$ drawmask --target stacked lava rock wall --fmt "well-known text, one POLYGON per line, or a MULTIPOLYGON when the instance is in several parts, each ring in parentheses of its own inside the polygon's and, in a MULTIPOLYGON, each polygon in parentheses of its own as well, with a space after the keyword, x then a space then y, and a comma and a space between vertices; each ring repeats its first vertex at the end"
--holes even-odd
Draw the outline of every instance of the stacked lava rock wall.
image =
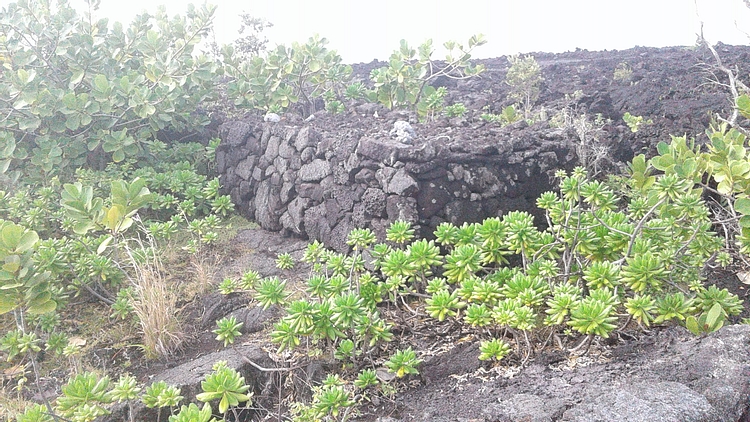
POLYGON ((573 135, 556 129, 500 131, 483 139, 452 141, 439 137, 406 145, 390 138, 387 132, 341 136, 331 132, 320 133, 311 122, 295 124, 235 121, 226 124, 221 128, 222 143, 217 152, 217 165, 223 187, 231 196, 241 213, 267 230, 282 231, 318 240, 338 250, 346 250, 346 237, 352 228, 369 227, 382 237, 389 222, 400 219, 415 223, 426 236, 440 223, 446 221, 458 224, 478 221, 514 210, 526 210, 539 215, 535 202, 539 194, 551 188, 551 175, 559 168, 570 168, 575 162, 573 135))

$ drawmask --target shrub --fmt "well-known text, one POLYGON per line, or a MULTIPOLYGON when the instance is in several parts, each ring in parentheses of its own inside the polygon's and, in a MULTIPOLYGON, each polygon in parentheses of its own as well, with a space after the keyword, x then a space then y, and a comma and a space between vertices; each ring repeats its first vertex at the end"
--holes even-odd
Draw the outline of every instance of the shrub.
MULTIPOLYGON (((316 35, 303 44, 294 42, 290 47, 280 45, 263 56, 256 56, 247 60, 237 57, 232 46, 225 46, 222 51, 227 75, 231 78, 227 86, 228 95, 233 98, 235 105, 269 111, 276 108, 283 110, 302 100, 303 115, 307 116, 317 111, 315 103, 317 99, 330 94, 328 103, 338 100, 339 93, 344 90, 351 75, 352 70, 350 66, 341 63, 341 58, 336 52, 327 48, 328 40, 316 35)), ((338 103, 331 107, 331 111, 340 112, 343 104, 338 103)))
POLYGON ((627 62, 620 62, 616 67, 614 71, 613 77, 614 81, 626 83, 631 81, 633 72, 630 66, 627 62))
POLYGON ((463 117, 467 112, 466 106, 462 103, 456 103, 451 105, 446 106, 444 112, 446 116, 451 117, 463 117))
POLYGON ((53 4, 21 0, 7 5, 0 14, 0 39, 4 47, 4 73, 0 81, 0 93, 9 100, 0 104, 0 111, 5 118, 0 123, 0 148, 4 162, 0 169, 7 169, 17 178, 22 172, 28 180, 49 180, 54 174, 69 178, 75 168, 94 162, 101 168, 110 160, 117 162, 142 155, 146 141, 153 140, 167 132, 200 131, 209 121, 207 114, 194 112, 211 96, 218 69, 217 64, 195 51, 195 47, 209 31, 214 11, 213 7, 190 8, 186 17, 171 18, 161 9, 156 15, 140 14, 127 29, 118 24, 109 29, 106 20, 91 20, 81 16, 64 0, 53 4))
POLYGON ((523 56, 515 55, 508 58, 510 67, 506 75, 505 83, 510 86, 510 91, 508 95, 509 100, 523 104, 524 110, 524 118, 528 120, 531 116, 531 110, 538 99, 540 94, 540 89, 543 78, 541 74, 541 68, 533 56, 529 55, 523 56))
POLYGON ((417 107, 423 117, 428 111, 427 104, 418 105, 425 98, 437 92, 436 88, 429 86, 429 82, 441 76, 458 79, 462 79, 472 77, 481 73, 484 69, 483 65, 473 66, 470 61, 473 49, 486 43, 482 35, 475 35, 470 38, 467 47, 454 41, 444 42, 444 46, 448 51, 444 64, 439 65, 431 58, 434 51, 432 40, 425 41, 417 50, 410 47, 405 40, 401 40, 400 48, 391 54, 388 66, 372 70, 370 77, 375 87, 375 91, 370 95, 370 100, 379 102, 390 109, 401 107, 417 107))
POLYGON ((638 132, 642 125, 646 125, 653 124, 653 121, 650 119, 646 120, 641 116, 637 116, 631 115, 628 111, 623 115, 623 119, 633 133, 638 132))

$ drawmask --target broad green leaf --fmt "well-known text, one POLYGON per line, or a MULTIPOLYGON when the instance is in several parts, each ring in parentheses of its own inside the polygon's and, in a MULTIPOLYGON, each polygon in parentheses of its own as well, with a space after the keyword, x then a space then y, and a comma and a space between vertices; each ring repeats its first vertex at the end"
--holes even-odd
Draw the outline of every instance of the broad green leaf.
POLYGON ((56 308, 57 303, 52 300, 48 300, 44 301, 34 302, 29 303, 28 307, 28 311, 30 314, 37 315, 45 314, 54 311, 56 308))
POLYGON ((17 253, 22 253, 27 251, 31 249, 35 246, 39 239, 39 237, 37 233, 33 231, 28 231, 23 234, 18 243, 16 250, 17 253))
POLYGON ((750 198, 743 197, 736 200, 735 199, 734 207, 736 211, 744 215, 749 216, 750 216, 750 198))
POLYGON ((706 323, 711 327, 715 326, 720 319, 724 317, 724 312, 722 307, 720 303, 715 303, 708 312, 706 316, 706 323))
POLYGON ((75 234, 81 235, 85 235, 89 231, 97 226, 93 222, 89 221, 79 221, 81 222, 77 222, 73 227, 73 230, 75 234))
POLYGON ((750 118, 750 97, 746 94, 742 94, 744 95, 739 96, 736 101, 739 112, 746 118, 750 118))
POLYGON ((128 202, 129 198, 129 193, 125 181, 121 180, 115 180, 111 182, 111 194, 113 202, 114 203, 119 205, 126 206, 128 202))
POLYGON ((719 183, 716 190, 725 195, 727 195, 731 194, 732 188, 732 184, 730 180, 728 179, 724 179, 719 182, 719 183))
POLYGON ((85 71, 82 69, 76 69, 74 71, 69 84, 69 88, 73 88, 77 85, 82 81, 85 74, 85 71))
POLYGON ((645 173, 647 168, 646 163, 645 154, 641 154, 634 157, 631 162, 631 167, 633 172, 636 173, 645 173))
POLYGON ((62 97, 62 102, 64 106, 70 110, 75 110, 77 105, 75 93, 71 92, 69 92, 62 97))
POLYGON ((131 227, 134 222, 133 218, 125 217, 122 221, 118 228, 118 232, 123 232, 127 230, 130 226, 131 227))
POLYGON ((689 316, 685 321, 686 328, 692 333, 695 335, 699 335, 701 334, 701 330, 698 324, 698 323, 697 319, 693 316, 689 316))
POLYGON ((670 149, 670 145, 663 141, 660 141, 657 145, 657 152, 661 155, 665 155, 669 153, 670 149))
POLYGON ((0 244, 5 250, 10 251, 15 251, 23 235, 24 228, 15 224, 11 223, 5 225, 0 232, 0 240, 2 243, 0 244))
POLYGON ((29 81, 29 74, 25 69, 21 68, 22 69, 18 69, 17 74, 19 81, 22 85, 26 85, 29 81))
POLYGON ((80 126, 81 121, 80 116, 80 115, 76 113, 77 114, 72 114, 68 116, 65 122, 66 127, 70 130, 72 131, 77 130, 80 126))
POLYGON ((109 208, 105 210, 104 216, 101 222, 102 226, 103 225, 112 232, 116 232, 118 228, 122 221, 124 214, 124 207, 118 204, 114 204, 109 208))
POLYGON ((101 242, 97 249, 96 254, 100 255, 105 251, 108 246, 112 241, 114 239, 113 236, 109 235, 105 238, 105 240, 101 242))
POLYGON ((112 160, 116 163, 122 162, 125 158, 125 154, 123 150, 121 149, 117 149, 119 150, 114 151, 112 155, 112 160))
POLYGON ((109 89, 109 83, 106 76, 102 74, 99 74, 95 76, 93 80, 94 84, 94 88, 100 92, 107 92, 109 89))
POLYGON ((14 310, 18 307, 18 305, 13 295, 4 294, 0 291, 0 314, 4 314, 14 310))

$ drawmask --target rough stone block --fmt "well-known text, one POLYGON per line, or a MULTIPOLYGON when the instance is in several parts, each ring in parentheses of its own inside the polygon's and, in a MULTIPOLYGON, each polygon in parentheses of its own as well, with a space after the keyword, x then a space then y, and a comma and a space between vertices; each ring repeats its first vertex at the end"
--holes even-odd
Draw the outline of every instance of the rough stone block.
POLYGON ((313 182, 320 181, 327 176, 331 174, 331 167, 329 163, 321 159, 317 159, 312 162, 304 165, 300 168, 299 173, 299 177, 302 182, 313 182))
POLYGON ((294 145, 297 151, 302 152, 305 148, 312 147, 316 147, 318 143, 319 135, 315 132, 308 126, 307 126, 300 129, 294 142, 294 145))
POLYGON ((361 200, 365 214, 368 216, 380 218, 385 216, 386 204, 387 195, 382 190, 374 188, 368 188, 364 193, 361 200))
POLYGON ((387 184, 386 193, 388 193, 405 196, 411 196, 419 190, 419 183, 402 168, 396 172, 387 184))
POLYGON ((402 220, 413 223, 417 223, 419 221, 419 217, 417 209, 417 202, 415 198, 409 197, 403 197, 396 195, 389 195, 386 201, 386 210, 389 221, 402 220))

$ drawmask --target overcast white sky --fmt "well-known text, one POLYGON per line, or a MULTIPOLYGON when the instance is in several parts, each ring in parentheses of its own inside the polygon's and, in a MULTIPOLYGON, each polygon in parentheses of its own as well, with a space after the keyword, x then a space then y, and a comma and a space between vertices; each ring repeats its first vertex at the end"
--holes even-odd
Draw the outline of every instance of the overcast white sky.
MULTIPOLYGON (((484 33, 489 43, 477 49, 475 57, 493 57, 516 53, 573 51, 577 48, 592 50, 628 49, 637 45, 658 47, 682 45, 694 45, 701 21, 705 22, 704 34, 709 41, 731 44, 749 44, 750 40, 743 31, 750 33, 750 11, 741 0, 417 0, 249 0, 239 1, 215 0, 209 3, 218 5, 215 21, 218 42, 228 42, 237 36, 240 12, 245 11, 270 21, 275 26, 265 31, 271 45, 305 41, 316 32, 330 41, 329 47, 337 50, 345 62, 368 62, 375 58, 385 60, 404 38, 415 47, 430 37, 437 46, 450 39, 465 42, 472 34, 484 33)), ((137 13, 146 10, 153 12, 158 4, 165 4, 170 14, 183 13, 188 0, 102 0, 100 15, 126 23, 137 13)), ((69 0, 74 4, 81 4, 83 0, 69 0)), ((1 5, 9 0, 0 0, 1 5)))

